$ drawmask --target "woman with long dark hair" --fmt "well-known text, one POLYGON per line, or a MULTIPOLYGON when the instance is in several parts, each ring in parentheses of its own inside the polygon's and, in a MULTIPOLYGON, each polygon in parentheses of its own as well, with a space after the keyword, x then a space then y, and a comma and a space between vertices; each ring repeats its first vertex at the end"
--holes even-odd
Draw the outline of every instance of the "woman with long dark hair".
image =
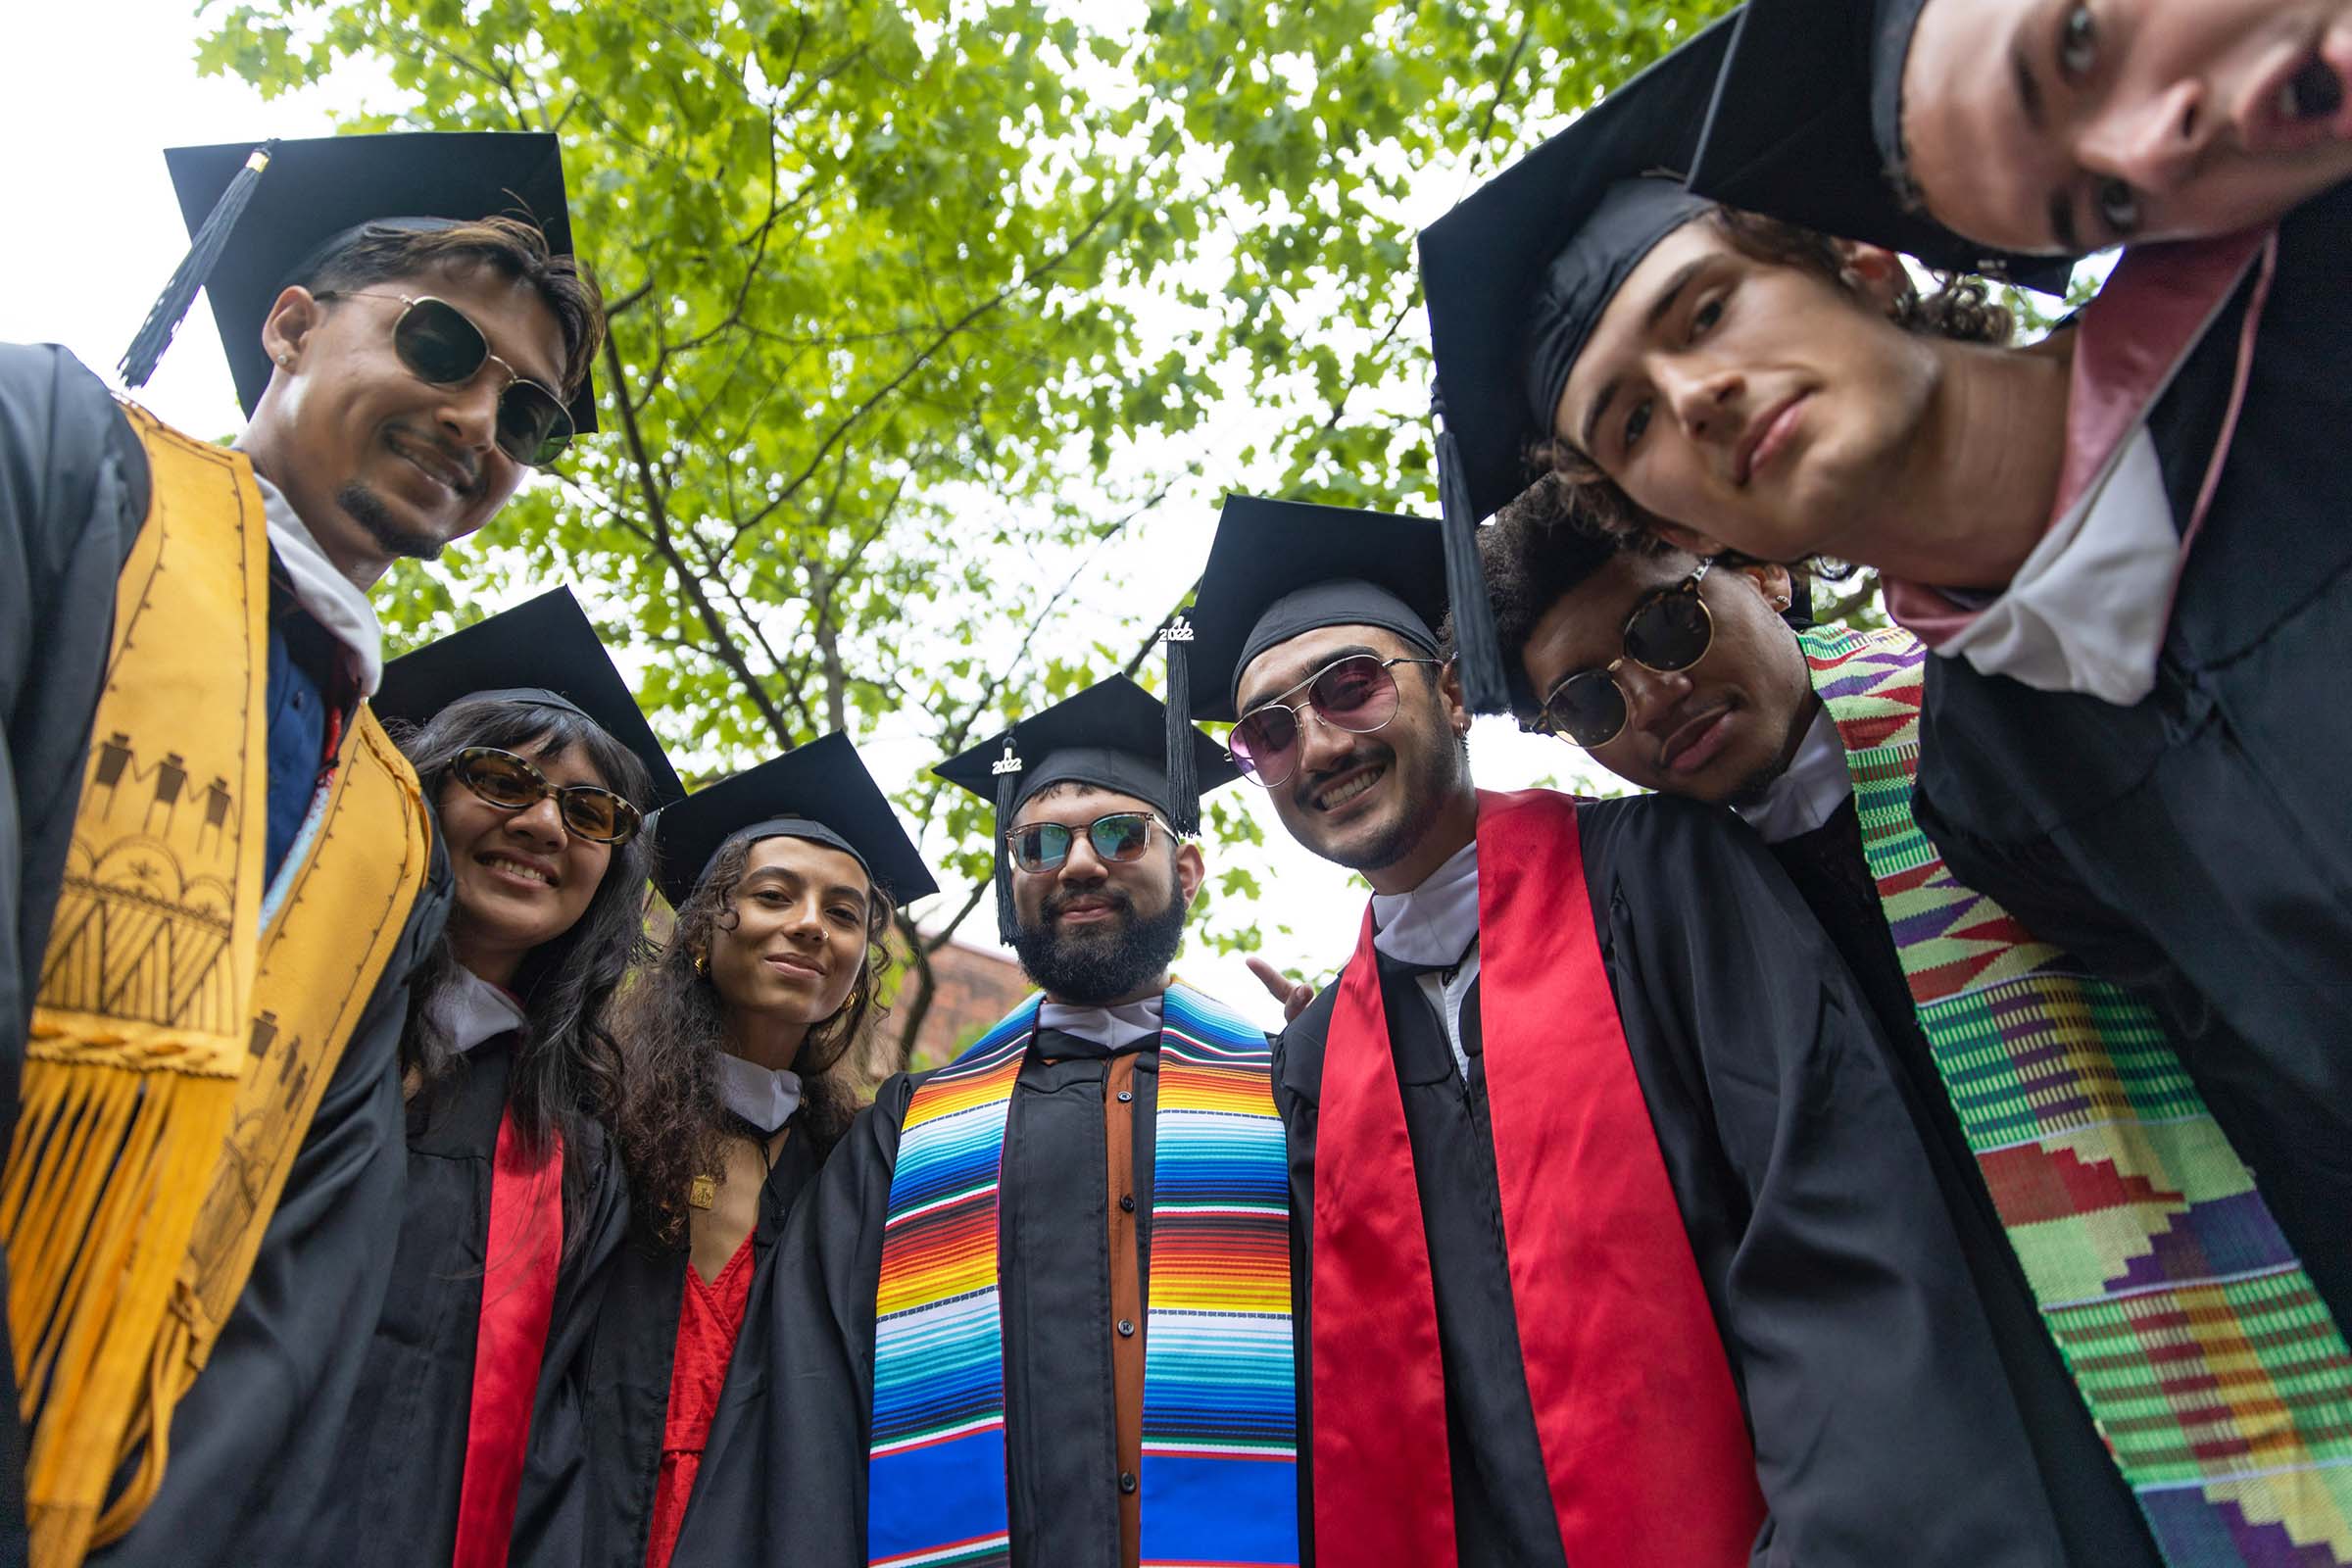
POLYGON ((387 668, 380 703, 434 809, 456 888, 446 938, 416 979, 402 1049, 409 1141, 408 1187, 393 1270, 314 1539, 318 1562, 361 1564, 576 1562, 580 1530, 581 1379, 596 1304, 626 1228, 626 1189, 612 1145, 628 1090, 622 1053, 605 1014, 639 951, 652 854, 643 819, 683 791, 624 684, 567 591, 560 590, 412 655, 387 668))
POLYGON ((615 1017, 632 1079, 620 1131, 630 1177, 636 1244, 626 1250, 603 1304, 590 1362, 588 1564, 616 1568, 665 1568, 683 1522, 707 1433, 732 1359, 762 1353, 737 1342, 791 1205, 847 1127, 857 1104, 835 1069, 876 1015, 892 906, 937 890, 932 877, 846 737, 834 734, 703 791, 662 812, 656 829, 676 925, 660 957, 639 973, 615 1017))

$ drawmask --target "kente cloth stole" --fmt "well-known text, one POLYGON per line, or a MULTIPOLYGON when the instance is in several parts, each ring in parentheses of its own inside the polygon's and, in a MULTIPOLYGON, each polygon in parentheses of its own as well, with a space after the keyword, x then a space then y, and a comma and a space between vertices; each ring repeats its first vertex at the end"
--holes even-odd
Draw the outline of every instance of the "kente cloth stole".
POLYGON ((2343 1336, 2150 1011, 2118 988, 2085 974, 2066 953, 2036 941, 1995 903, 1957 884, 1912 817, 1926 650, 1903 633, 1824 628, 1802 634, 1813 681, 1846 747, 1866 857, 1938 1071, 2046 1325, 2167 1562, 2180 1568, 2352 1564, 2352 1358, 2343 1336))
POLYGON ((11 1255, 10 1317, 28 1443, 26 1474, 32 1562, 65 1568, 130 1528, 162 1480, 172 1409, 201 1369, 245 1282, 303 1135, 427 875, 430 824, 414 775, 365 707, 346 731, 271 925, 261 928, 266 816, 267 541, 262 501, 243 456, 185 437, 127 408, 153 466, 152 511, 120 577, 110 659, 95 717, 89 766, 32 1015, 20 1119, 0 1189, 0 1228, 11 1255), (131 1481, 110 1501, 109 1485, 128 1462, 131 1481))
MULTIPOLYGON (((1285 1144, 1271 1096, 1270 1054, 1261 1031, 1206 996, 1178 983, 1165 992, 1160 1042, 1140 1484, 1141 1560, 1149 1568, 1297 1564, 1294 1378, 1285 1144)), ((916 1090, 906 1114, 890 1195, 878 1288, 869 1499, 869 1562, 876 1568, 1010 1563, 999 1263, 1000 1162, 1015 1081, 1035 1030, 1040 998, 1032 997, 916 1090)))
POLYGON ((534 1156, 516 1124, 510 1102, 497 1130, 487 1217, 484 1278, 477 1322, 465 1453, 452 1568, 503 1568, 508 1559, 536 1396, 559 1280, 564 1239, 562 1193, 564 1149, 556 1137, 534 1156))
MULTIPOLYGON (((1543 791, 1479 795, 1479 1012, 1505 1247, 1522 1361, 1566 1560, 1624 1568, 1743 1568, 1765 1512, 1742 1408, 1628 1049, 1593 925, 1573 797, 1543 791)), ((1367 914, 1330 1022, 1319 1101, 1312 1250, 1313 1505, 1318 1555, 1329 1563, 1448 1568, 1457 1561, 1443 1365, 1429 1250, 1367 914)))

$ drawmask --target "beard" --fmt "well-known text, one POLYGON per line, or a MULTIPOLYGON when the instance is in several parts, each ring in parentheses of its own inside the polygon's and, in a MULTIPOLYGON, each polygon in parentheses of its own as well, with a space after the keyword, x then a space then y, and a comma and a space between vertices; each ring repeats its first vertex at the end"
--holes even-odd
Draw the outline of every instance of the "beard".
POLYGON ((393 556, 424 561, 436 560, 447 542, 434 535, 402 529, 379 496, 364 484, 356 481, 344 485, 336 494, 335 503, 381 548, 393 556))
POLYGON ((1019 921, 1011 941, 1024 973, 1053 998, 1081 1005, 1102 1006, 1131 995, 1165 972, 1181 945, 1188 908, 1171 866, 1169 898, 1156 915, 1138 916, 1127 891, 1107 884, 1081 890, 1058 890, 1044 902, 1039 922, 1019 921), (1117 918, 1074 930, 1059 927, 1055 917, 1060 909, 1079 896, 1106 900, 1118 910, 1117 918))

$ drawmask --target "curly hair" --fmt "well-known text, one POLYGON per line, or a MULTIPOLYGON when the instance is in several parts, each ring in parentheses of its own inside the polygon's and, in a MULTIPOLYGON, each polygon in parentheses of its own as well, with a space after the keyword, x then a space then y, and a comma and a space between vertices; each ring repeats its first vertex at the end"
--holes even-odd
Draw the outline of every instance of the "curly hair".
MULTIPOLYGON (((1888 312, 1889 320, 1906 332, 1966 343, 1999 345, 2009 342, 2016 328, 2012 313, 1993 299, 1984 281, 1945 273, 1934 293, 1923 295, 1904 272, 1888 312)), ((1655 535, 1656 519, 1631 498, 1588 456, 1563 437, 1549 436, 1531 442, 1527 456, 1532 475, 1558 475, 1568 488, 1564 503, 1588 527, 1619 535, 1655 535)), ((1718 207, 1704 216, 1733 247, 1756 262, 1811 272, 1860 302, 1843 275, 1844 261, 1833 236, 1743 210, 1718 207)), ((1839 564, 1811 560, 1801 563, 1822 576, 1839 575, 1839 564)))
POLYGON ((554 254, 538 224, 518 218, 493 217, 443 228, 416 229, 371 224, 319 265, 304 284, 318 294, 343 293, 438 270, 462 270, 489 265, 510 280, 529 282, 557 319, 564 341, 564 364, 560 391, 568 399, 577 392, 603 343, 608 324, 600 288, 585 264, 571 256, 554 254))
MULTIPOLYGON (((632 1213, 656 1246, 672 1247, 684 1241, 688 1220, 685 1197, 698 1174, 723 1175, 722 1146, 731 1129, 717 1084, 716 1059, 724 1051, 723 1002, 710 976, 697 968, 697 958, 707 956, 716 933, 736 927, 735 891, 746 872, 753 842, 724 845, 676 914, 672 935, 622 997, 615 1027, 626 1043, 627 1091, 622 1100, 618 1140, 631 1190, 632 1213)), ((804 1080, 800 1135, 812 1141, 820 1158, 841 1139, 858 1109, 858 1095, 838 1070, 864 1030, 889 1014, 878 999, 891 962, 884 937, 893 916, 888 892, 876 885, 868 902, 865 954, 848 999, 838 1011, 811 1027, 793 1064, 804 1080)))
MULTIPOLYGON (((615 849, 583 913, 567 930, 525 955, 513 983, 529 1020, 510 1069, 508 1097, 526 1149, 539 1150, 560 1135, 568 1149, 580 1150, 588 1123, 613 1133, 626 1093, 622 1052, 606 1020, 610 1004, 644 947, 641 917, 645 888, 654 871, 650 835, 640 834, 615 849)), ((574 712, 522 701, 473 696, 450 705, 420 727, 402 726, 401 748, 416 769, 427 800, 438 804, 460 751, 484 746, 544 758, 577 748, 607 786, 641 808, 650 803, 652 784, 643 762, 598 724, 574 712)), ((456 1073, 457 1054, 428 1011, 428 1003, 459 967, 446 933, 415 976, 400 1044, 401 1066, 414 1089, 408 1105, 412 1129, 428 1123, 456 1073)), ((584 1198, 592 1170, 587 1160, 566 1159, 562 1200, 568 1220, 584 1198)), ((566 1223, 567 1247, 580 1228, 566 1223)))

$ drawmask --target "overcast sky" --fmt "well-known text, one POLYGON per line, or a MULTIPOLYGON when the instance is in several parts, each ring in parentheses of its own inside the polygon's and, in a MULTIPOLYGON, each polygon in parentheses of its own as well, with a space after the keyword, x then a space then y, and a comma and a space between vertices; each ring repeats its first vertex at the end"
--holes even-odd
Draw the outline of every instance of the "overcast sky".
MULTIPOLYGON (((77 0, 74 5, 11 7, 8 49, 0 51, 0 145, 8 146, 9 243, 0 244, 0 340, 61 342, 106 378, 187 245, 161 153, 164 146, 328 134, 336 111, 396 106, 381 76, 348 74, 325 89, 264 100, 240 81, 198 77, 193 60, 200 27, 189 0, 77 0)), ((1267 956, 1320 974, 1344 963, 1361 922, 1362 893, 1343 873, 1294 846, 1253 785, 1231 786, 1250 806, 1269 841, 1259 861, 1267 956)), ((140 400, 165 419, 205 437, 227 434, 240 423, 226 364, 205 305, 198 305, 140 400)), ((1213 451, 1202 481, 1148 519, 1123 550, 1126 581, 1162 584, 1192 580, 1206 553, 1214 495, 1248 477, 1213 451)), ((1490 717, 1473 728, 1473 761, 1482 786, 1508 789, 1554 777, 1569 783, 1588 772, 1580 755, 1490 717)), ((1269 1024, 1279 1015, 1240 961, 1188 956, 1179 972, 1269 1024)), ((899 789, 934 760, 908 738, 886 733, 860 749, 886 788, 899 789)), ((1135 610, 1106 585, 1074 624, 1109 625, 1135 610)), ((963 929, 976 942, 992 937, 985 906, 963 929)), ((1245 420, 1226 438, 1238 445, 1249 438, 1245 420)))

